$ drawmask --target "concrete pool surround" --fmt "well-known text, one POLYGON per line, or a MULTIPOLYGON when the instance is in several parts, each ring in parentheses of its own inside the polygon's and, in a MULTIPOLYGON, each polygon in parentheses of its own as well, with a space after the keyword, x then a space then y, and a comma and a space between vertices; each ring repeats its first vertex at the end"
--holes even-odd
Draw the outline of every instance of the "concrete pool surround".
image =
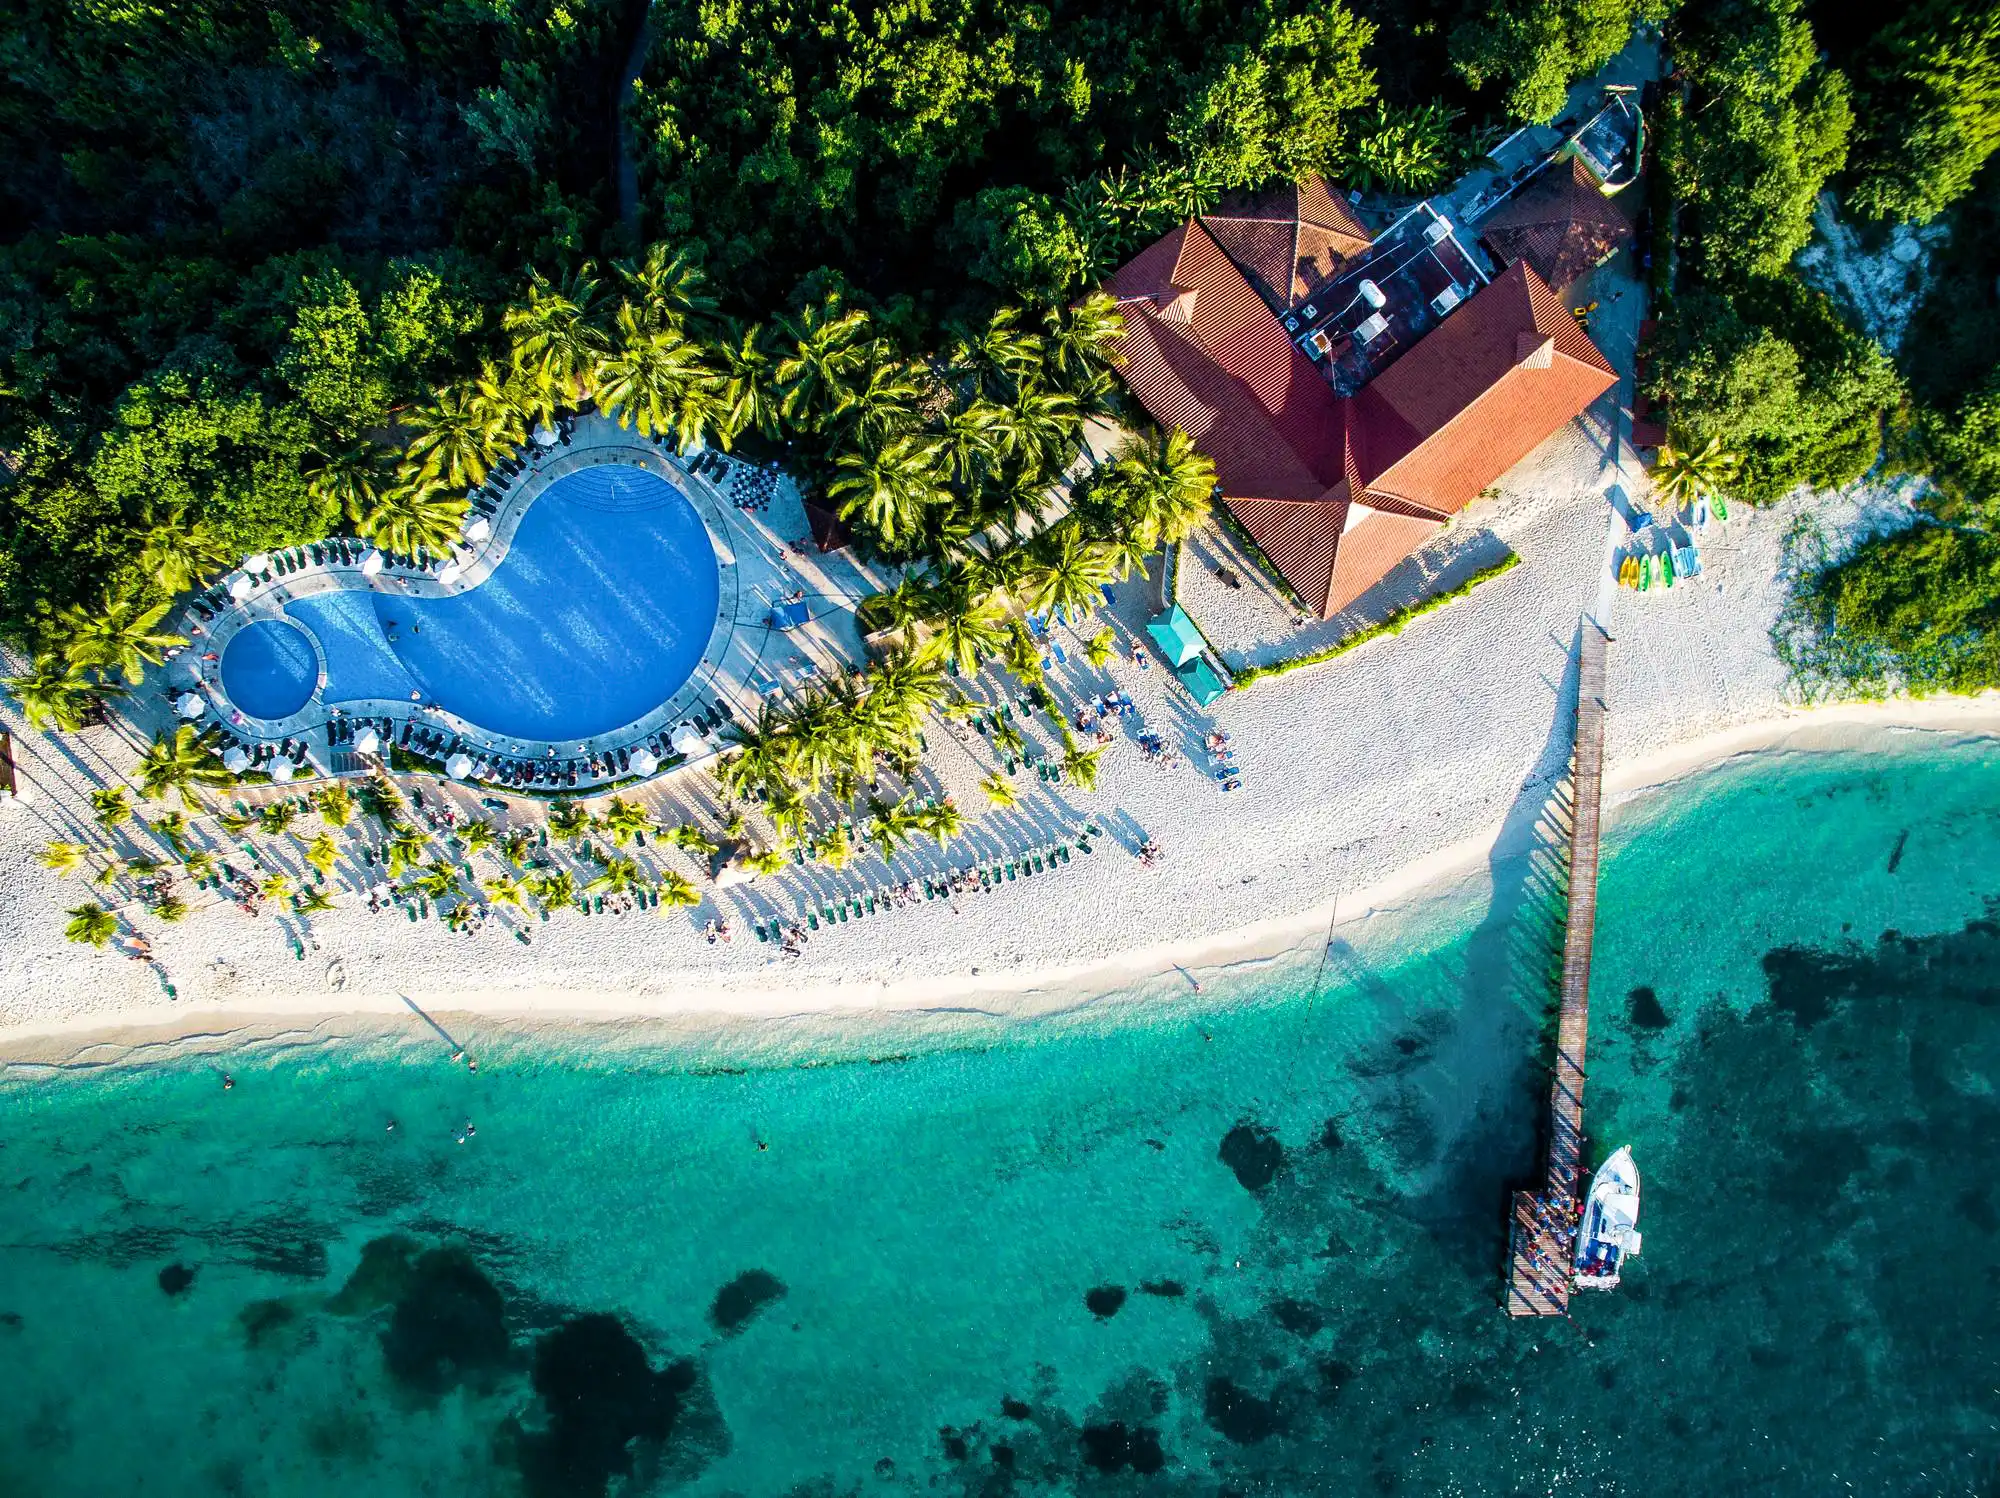
MULTIPOLYGON (((196 684, 215 704, 215 722, 246 740, 313 739, 324 757, 325 728, 342 717, 410 722, 463 741, 466 747, 518 759, 590 756, 666 737, 718 689, 718 673, 731 645, 742 599, 739 554, 762 539, 741 533, 746 522, 676 458, 617 429, 576 450, 527 455, 533 466, 504 491, 486 525, 467 524, 478 542, 462 542, 433 570, 378 560, 356 545, 352 564, 335 558, 289 573, 240 574, 229 582, 230 602, 202 624, 197 653, 176 662, 172 675, 196 684), (568 478, 606 465, 642 472, 672 488, 668 503, 690 506, 713 556, 716 593, 705 639, 684 680, 647 710, 579 736, 535 737, 498 731, 414 692, 407 696, 326 699, 330 670, 327 650, 311 628, 287 611, 292 603, 353 593, 369 601, 379 620, 383 603, 453 599, 474 592, 500 570, 535 502, 568 478), (313 682, 297 706, 274 717, 257 713, 290 705, 277 691, 247 690, 239 701, 225 683, 224 662, 239 682, 260 680, 256 671, 273 653, 297 655, 298 639, 311 648, 313 682), (254 653, 232 657, 232 646, 254 653)), ((385 628, 385 646, 394 653, 397 635, 385 628)))

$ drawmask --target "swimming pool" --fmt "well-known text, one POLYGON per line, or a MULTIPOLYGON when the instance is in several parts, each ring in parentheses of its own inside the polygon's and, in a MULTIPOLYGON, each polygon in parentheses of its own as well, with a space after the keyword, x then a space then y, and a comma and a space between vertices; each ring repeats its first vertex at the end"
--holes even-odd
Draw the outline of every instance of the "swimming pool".
POLYGON ((497 737, 550 742, 578 741, 630 724, 668 701, 698 667, 718 618, 721 570, 701 514, 672 483, 635 465, 604 464, 554 478, 524 513, 505 558, 483 583, 453 597, 416 598, 357 585, 288 601, 285 618, 254 621, 231 638, 219 662, 223 689, 241 711, 269 721, 299 710, 311 697, 300 689, 299 650, 311 659, 310 642, 291 638, 302 628, 316 641, 325 663, 323 705, 419 701, 436 706, 497 737))

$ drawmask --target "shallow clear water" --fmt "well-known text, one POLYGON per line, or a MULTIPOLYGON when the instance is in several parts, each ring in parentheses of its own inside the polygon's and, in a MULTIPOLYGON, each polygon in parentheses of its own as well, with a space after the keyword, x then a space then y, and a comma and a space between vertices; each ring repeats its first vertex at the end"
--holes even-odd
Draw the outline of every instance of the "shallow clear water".
MULTIPOLYGON (((666 702, 697 667, 717 617, 720 585, 715 555, 700 514, 668 481, 636 467, 606 464, 558 478, 532 502, 498 568, 480 586, 447 598, 412 599, 365 587, 292 600, 286 613, 316 636, 326 657, 325 702, 410 701, 413 693, 492 733, 526 740, 573 741, 621 727, 666 702)), ((266 702, 299 704, 296 663, 269 639, 246 630, 233 638, 220 663, 224 687, 247 712, 266 702)))
POLYGON ((700 1054, 485 1041, 473 1076, 432 1045, 299 1047, 232 1059, 233 1090, 199 1060, 0 1084, 0 1493, 593 1494, 629 1459, 637 1490, 700 1493, 1991 1493, 2000 1471, 2000 1205, 1991 1168, 2000 1155, 2000 750, 1908 737, 1865 755, 1771 757, 1727 766, 1619 810, 1606 848, 1587 1113, 1595 1154, 1630 1142, 1645 1176, 1645 1250, 1618 1293, 1581 1300, 1570 1322, 1509 1323, 1497 1312, 1506 1184, 1535 1160, 1551 890, 1533 859, 1357 928, 1328 953, 1236 992, 1000 1029, 964 1028, 949 1047, 718 1043, 700 1054))

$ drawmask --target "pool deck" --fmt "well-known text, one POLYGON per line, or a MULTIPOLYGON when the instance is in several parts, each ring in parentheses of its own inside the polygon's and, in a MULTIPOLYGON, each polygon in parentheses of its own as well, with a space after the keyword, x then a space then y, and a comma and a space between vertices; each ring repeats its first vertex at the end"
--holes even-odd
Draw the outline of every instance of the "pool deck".
MULTIPOLYGON (((458 739, 475 759, 488 752, 518 761, 588 758, 666 736, 698 715, 713 720, 718 705, 740 720, 752 717, 763 697, 860 663, 866 655, 853 610, 860 599, 885 584, 850 552, 820 553, 812 542, 797 488, 781 476, 762 510, 739 508, 730 495, 731 478, 748 466, 736 463, 719 476, 694 476, 687 459, 596 414, 576 419, 568 444, 521 454, 528 466, 500 492, 486 538, 457 548, 458 575, 445 582, 430 570, 391 563, 369 577, 360 565, 331 560, 288 572, 231 573, 222 586, 248 576, 252 589, 207 619, 190 605, 174 628, 194 642, 167 664, 165 697, 131 705, 143 715, 157 707, 164 727, 173 717, 172 702, 193 687, 210 703, 199 722, 218 726, 250 746, 305 744, 307 757, 320 774, 353 767, 328 738, 328 726, 341 718, 416 725, 458 739), (256 620, 285 617, 290 602, 343 589, 414 598, 452 597, 479 587, 504 562, 526 512, 552 483, 605 462, 640 468, 667 481, 696 507, 716 551, 720 599, 709 639, 693 675, 667 701, 629 724, 581 740, 531 740, 497 734, 441 708, 414 701, 366 699, 333 704, 323 701, 328 663, 308 628, 319 669, 319 682, 304 708, 279 720, 251 717, 231 701, 221 679, 220 660, 237 631, 256 620), (802 593, 810 616, 804 625, 782 632, 771 624, 774 605, 802 593)), ((713 731, 684 763, 699 763, 724 746, 713 731)), ((579 789, 635 776, 579 774, 579 789)))

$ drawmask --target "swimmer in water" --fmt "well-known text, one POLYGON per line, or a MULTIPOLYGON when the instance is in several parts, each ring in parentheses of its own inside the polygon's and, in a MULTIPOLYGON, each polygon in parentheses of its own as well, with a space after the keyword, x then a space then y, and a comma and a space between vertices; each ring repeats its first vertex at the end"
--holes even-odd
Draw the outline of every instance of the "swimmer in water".
POLYGON ((223 1085, 225 1090, 233 1089, 234 1084, 233 1078, 227 1074, 223 1075, 223 1085))
POLYGON ((396 1121, 392 1118, 387 1121, 386 1131, 393 1133, 397 1127, 396 1121))
POLYGON ((465 1126, 465 1133, 467 1137, 472 1137, 476 1135, 476 1126, 469 1120, 465 1126))

